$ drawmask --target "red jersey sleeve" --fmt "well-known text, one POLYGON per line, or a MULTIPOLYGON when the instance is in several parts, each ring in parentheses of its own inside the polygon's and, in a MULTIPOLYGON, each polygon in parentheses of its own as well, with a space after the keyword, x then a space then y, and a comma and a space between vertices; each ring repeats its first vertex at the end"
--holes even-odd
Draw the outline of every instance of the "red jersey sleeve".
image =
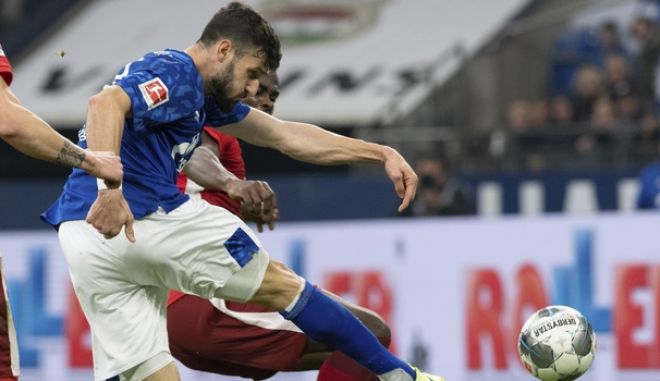
POLYGON ((9 62, 9 61, 5 55, 1 45, 0 46, 0 75, 6 83, 8 85, 10 85, 12 81, 13 77, 12 68, 9 62))

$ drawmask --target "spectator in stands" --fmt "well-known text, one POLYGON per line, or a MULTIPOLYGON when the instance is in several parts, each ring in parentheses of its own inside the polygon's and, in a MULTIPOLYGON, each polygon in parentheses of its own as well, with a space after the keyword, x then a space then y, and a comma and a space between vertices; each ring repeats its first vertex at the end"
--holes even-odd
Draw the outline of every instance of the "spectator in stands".
POLYGON ((550 110, 549 103, 547 99, 540 99, 530 102, 529 119, 530 127, 537 130, 541 130, 547 127, 549 123, 550 114, 550 110))
POLYGON ((573 105, 575 121, 580 122, 585 122, 590 120, 592 115, 594 103, 604 92, 604 86, 601 72, 596 66, 586 66, 581 68, 576 72, 573 83, 572 105, 573 105))
POLYGON ((598 133, 609 133, 615 129, 616 125, 616 116, 613 102, 608 96, 601 96, 594 102, 592 114, 590 120, 590 129, 598 133))
POLYGON ((628 125, 637 125, 643 117, 640 99, 634 87, 627 90, 627 92, 620 92, 617 97, 613 98, 617 119, 622 123, 628 125))
POLYGON ((551 99, 550 103, 550 117, 551 123, 554 128, 568 128, 573 127, 574 113, 573 106, 571 100, 568 96, 564 95, 556 95, 551 99))
POLYGON ((639 51, 635 59, 635 82, 639 92, 644 112, 651 113, 655 113, 654 106, 655 83, 656 77, 655 71, 660 57, 660 30, 657 24, 649 16, 639 16, 633 22, 630 31, 639 44, 639 51))
POLYGON ((600 67, 605 67, 607 58, 612 55, 615 55, 623 57, 627 57, 627 50, 623 44, 618 26, 614 21, 609 20, 601 24, 598 31, 598 42, 596 51, 597 53, 595 59, 591 63, 600 67))
POLYGON ((614 104, 614 109, 616 117, 621 123, 620 124, 628 126, 635 124, 642 118, 641 106, 636 86, 633 79, 628 62, 624 56, 618 54, 614 54, 607 57, 605 63, 605 73, 607 93, 614 104))
POLYGON ((448 160, 436 157, 424 157, 417 161, 416 167, 416 171, 419 177, 419 185, 417 196, 409 208, 404 211, 402 215, 409 216, 438 216, 469 215, 475 212, 473 197, 470 188, 464 183, 454 176, 449 167, 448 160))
POLYGON ((612 98, 615 99, 621 95, 630 93, 634 86, 632 75, 631 75, 628 63, 624 56, 619 54, 615 54, 605 57, 605 80, 607 91, 612 98))
POLYGON ((571 83, 579 69, 586 66, 593 66, 600 69, 604 67, 606 57, 613 54, 628 56, 626 48, 622 41, 620 32, 616 23, 612 21, 606 21, 597 28, 589 27, 585 28, 569 29, 561 33, 555 41, 551 55, 551 88, 553 94, 562 94, 571 91, 571 83))
POLYGON ((515 134, 525 133, 529 130, 531 123, 531 110, 530 103, 526 100, 518 99, 513 101, 508 105, 506 118, 507 120, 507 126, 510 131, 515 134))

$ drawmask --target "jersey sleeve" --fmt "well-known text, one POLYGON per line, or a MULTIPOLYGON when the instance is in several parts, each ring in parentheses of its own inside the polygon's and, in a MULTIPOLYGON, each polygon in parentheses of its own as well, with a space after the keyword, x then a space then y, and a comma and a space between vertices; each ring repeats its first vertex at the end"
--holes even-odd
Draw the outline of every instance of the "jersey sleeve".
POLYGON ((8 86, 12 83, 13 75, 12 68, 9 61, 5 55, 1 45, 0 46, 0 75, 8 86))
POLYGON ((245 118, 250 111, 250 107, 246 104, 242 102, 236 103, 230 112, 223 112, 212 97, 207 97, 205 102, 206 124, 214 127, 218 127, 239 122, 245 118))
POLYGON ((120 86, 130 98, 132 115, 133 119, 141 119, 144 123, 136 123, 135 126, 145 126, 169 123, 190 115, 202 107, 204 99, 200 78, 192 65, 166 55, 158 55, 153 57, 147 57, 129 64, 115 78, 113 84, 120 86))

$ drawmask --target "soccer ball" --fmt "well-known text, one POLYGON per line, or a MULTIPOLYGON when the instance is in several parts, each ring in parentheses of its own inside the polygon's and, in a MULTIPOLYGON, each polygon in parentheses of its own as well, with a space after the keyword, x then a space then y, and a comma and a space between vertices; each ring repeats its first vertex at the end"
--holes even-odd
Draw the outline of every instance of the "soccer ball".
POLYGON ((518 352, 525 367, 529 370, 531 374, 543 381, 568 381, 576 379, 586 372, 595 357, 596 349, 596 338, 591 326, 584 316, 574 309, 566 306, 550 306, 541 309, 534 313, 525 323, 520 334, 518 344, 518 352))

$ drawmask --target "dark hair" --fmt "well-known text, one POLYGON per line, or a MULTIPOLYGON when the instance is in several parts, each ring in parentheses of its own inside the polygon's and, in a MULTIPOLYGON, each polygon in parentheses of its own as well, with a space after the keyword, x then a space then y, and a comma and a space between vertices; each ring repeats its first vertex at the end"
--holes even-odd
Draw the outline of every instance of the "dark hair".
POLYGON ((238 2, 233 2, 218 11, 207 24, 201 36, 197 42, 208 46, 224 38, 231 40, 239 56, 251 49, 256 49, 259 55, 263 55, 267 69, 273 71, 278 68, 281 57, 280 43, 279 39, 270 25, 262 16, 249 6, 238 2))

